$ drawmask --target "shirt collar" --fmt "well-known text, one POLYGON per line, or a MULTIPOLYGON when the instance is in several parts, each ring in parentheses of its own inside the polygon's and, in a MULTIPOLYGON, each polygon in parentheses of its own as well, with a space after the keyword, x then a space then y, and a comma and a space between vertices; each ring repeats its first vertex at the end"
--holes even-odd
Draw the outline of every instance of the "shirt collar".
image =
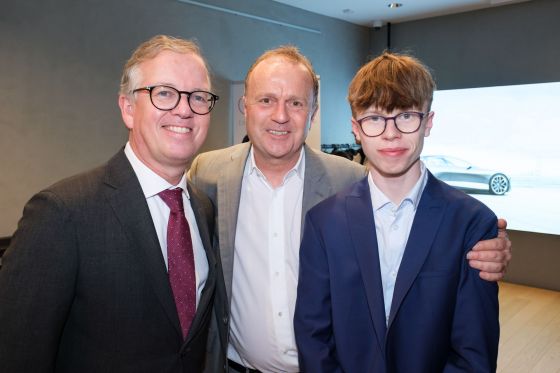
MULTIPOLYGON (((301 180, 304 180, 305 160, 305 152, 302 146, 298 160, 294 166, 288 171, 284 177, 284 182, 293 175, 297 175, 301 180)), ((252 145, 251 146, 245 169, 246 174, 249 175, 255 173, 260 176, 265 177, 263 173, 259 169, 256 164, 254 156, 254 149, 252 145)))
MULTIPOLYGON (((419 160, 420 164, 420 176, 418 180, 413 187, 408 193, 404 199, 400 202, 399 207, 404 203, 402 202, 408 201, 412 203, 414 210, 416 210, 418 206, 422 193, 426 185, 427 181, 427 176, 426 168, 423 162, 419 160)), ((382 208, 388 204, 392 204, 392 201, 376 186, 370 173, 368 176, 368 184, 369 184, 372 201, 372 203, 374 210, 378 210, 382 208)))
POLYGON ((184 173, 180 181, 177 185, 173 185, 166 181, 165 179, 158 175, 142 162, 135 154, 129 142, 126 143, 124 151, 138 179, 145 197, 146 199, 154 196, 160 193, 161 191, 169 189, 174 189, 179 187, 183 189, 183 193, 190 199, 187 188, 186 178, 186 174, 184 173))

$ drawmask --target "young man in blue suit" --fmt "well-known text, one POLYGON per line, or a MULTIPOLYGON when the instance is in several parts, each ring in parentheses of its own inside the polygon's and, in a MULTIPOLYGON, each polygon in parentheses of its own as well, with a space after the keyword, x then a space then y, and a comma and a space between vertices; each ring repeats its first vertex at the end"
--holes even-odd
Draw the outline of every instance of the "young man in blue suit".
POLYGON ((427 68, 415 58, 386 52, 361 68, 350 84, 349 99, 352 110, 352 128, 368 159, 370 173, 367 177, 311 209, 307 216, 300 253, 300 270, 294 323, 301 370, 307 372, 412 372, 421 373, 469 371, 495 372, 499 337, 497 284, 481 280, 477 270, 470 268, 465 256, 476 241, 496 237, 496 216, 480 202, 437 180, 420 161, 424 138, 430 134, 434 113, 430 111, 435 84, 427 68))

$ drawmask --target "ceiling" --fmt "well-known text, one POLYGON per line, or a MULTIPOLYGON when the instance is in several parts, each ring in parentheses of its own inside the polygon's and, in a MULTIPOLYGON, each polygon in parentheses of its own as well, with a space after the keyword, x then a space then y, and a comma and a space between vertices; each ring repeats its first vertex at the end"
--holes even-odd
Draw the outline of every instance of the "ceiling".
POLYGON ((377 21, 375 26, 386 25, 387 22, 396 23, 475 10, 531 0, 405 0, 395 1, 403 5, 397 8, 391 8, 387 5, 393 2, 389 0, 273 0, 281 3, 319 14, 339 19, 356 24, 370 27, 374 26, 374 21, 377 21))

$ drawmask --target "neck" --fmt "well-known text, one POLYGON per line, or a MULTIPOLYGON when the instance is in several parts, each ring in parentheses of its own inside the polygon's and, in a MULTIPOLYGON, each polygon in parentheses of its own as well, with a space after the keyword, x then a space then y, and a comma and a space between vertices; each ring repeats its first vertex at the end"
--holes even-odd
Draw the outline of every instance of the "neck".
POLYGON ((278 158, 266 158, 262 156, 256 151, 254 151, 254 157, 255 163, 258 168, 265 176, 272 187, 275 188, 281 185, 284 179, 287 174, 297 163, 299 159, 300 153, 298 152, 296 157, 292 157, 288 159, 278 158))
POLYGON ((151 163, 149 162, 141 156, 140 152, 137 151, 133 142, 130 142, 131 148, 136 156, 142 163, 159 176, 168 182, 173 185, 177 185, 180 181, 186 171, 187 164, 168 165, 164 166, 157 163, 151 163))
POLYGON ((400 175, 390 175, 382 173, 372 165, 370 164, 369 170, 372 176, 372 178, 375 184, 394 204, 399 205, 402 201, 412 189, 420 177, 421 171, 419 162, 415 162, 410 168, 400 175))
MULTIPOLYGON (((172 185, 175 186, 180 182, 183 175, 185 171, 185 168, 182 168, 180 172, 181 173, 174 172, 170 174, 163 172, 159 172, 155 170, 152 170, 155 172, 161 177, 163 178, 172 185)), ((164 170, 167 171, 169 170, 164 170)))

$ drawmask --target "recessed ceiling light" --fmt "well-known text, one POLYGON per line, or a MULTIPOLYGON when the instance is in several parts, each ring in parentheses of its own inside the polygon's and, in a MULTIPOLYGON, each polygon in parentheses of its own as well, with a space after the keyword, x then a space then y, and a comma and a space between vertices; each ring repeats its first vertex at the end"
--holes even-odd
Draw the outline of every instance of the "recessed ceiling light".
POLYGON ((394 3, 389 3, 388 6, 390 8, 397 8, 402 7, 403 4, 402 3, 392 2, 394 3))

